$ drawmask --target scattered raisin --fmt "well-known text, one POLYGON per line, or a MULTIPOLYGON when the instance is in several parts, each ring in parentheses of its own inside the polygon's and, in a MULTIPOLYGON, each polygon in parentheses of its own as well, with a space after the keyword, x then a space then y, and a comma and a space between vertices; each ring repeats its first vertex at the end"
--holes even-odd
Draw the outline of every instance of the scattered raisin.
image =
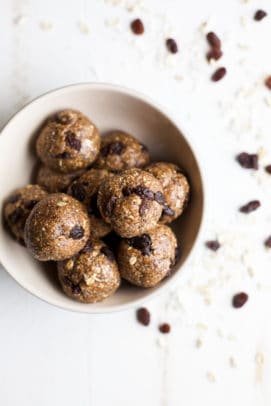
POLYGON ((178 52, 178 46, 176 42, 173 38, 168 38, 166 41, 166 46, 169 52, 173 53, 174 54, 178 52))
POLYGON ((15 194, 11 195, 7 200, 6 203, 15 203, 20 199, 21 195, 19 194, 15 194))
POLYGON ((252 169, 257 170, 258 168, 258 155, 256 154, 250 154, 245 152, 241 152, 236 158, 240 165, 244 168, 248 169, 252 169))
POLYGON ((213 251, 217 251, 220 247, 220 243, 216 240, 211 240, 209 241, 208 241, 205 243, 206 247, 213 251))
POLYGON ((162 323, 164 324, 160 324, 159 327, 159 331, 164 334, 166 334, 170 333, 171 328, 170 324, 166 323, 162 323))
POLYGON ((221 41, 217 35, 213 32, 209 32, 206 36, 207 40, 209 44, 212 48, 220 49, 221 47, 221 41))
POLYGON ((270 236, 265 240, 264 244, 267 248, 271 248, 271 236, 270 236))
POLYGON ((260 203, 258 200, 254 200, 256 201, 251 201, 245 205, 241 207, 240 207, 239 211, 243 213, 245 213, 247 214, 252 212, 259 208, 261 204, 260 203))
POLYGON ((81 239, 84 235, 84 230, 82 226, 78 225, 76 226, 75 226, 71 229, 69 237, 75 240, 81 239))
POLYGON ((142 234, 142 235, 126 239, 127 243, 134 248, 140 250, 143 256, 148 256, 151 254, 152 246, 152 242, 150 236, 147 234, 142 234))
POLYGON ((260 21, 267 16, 267 13, 263 10, 260 9, 256 11, 254 15, 254 20, 256 21, 260 21))
POLYGON ((72 131, 68 131, 66 136, 65 139, 66 143, 73 149, 77 151, 80 151, 81 149, 81 142, 72 131))
POLYGON ((271 174, 271 164, 270 164, 265 167, 265 171, 269 174, 271 174))
POLYGON ((136 313, 137 321, 141 324, 145 326, 148 326, 150 323, 151 316, 149 310, 146 308, 142 308, 144 307, 140 308, 139 308, 136 313))
POLYGON ((242 292, 239 293, 234 295, 232 299, 232 303, 233 307, 238 308, 242 307, 247 301, 248 299, 248 295, 246 293, 242 292))
POLYGON ((208 61, 213 60, 218 60, 222 57, 223 53, 221 50, 221 49, 216 48, 212 48, 207 54, 206 57, 208 61))
POLYGON ((115 154, 116 155, 122 155, 124 152, 126 148, 124 144, 122 142, 116 141, 107 144, 102 147, 100 152, 101 156, 106 157, 106 156, 115 154))
POLYGON ((117 196, 113 195, 112 195, 108 201, 105 208, 104 213, 105 211, 105 216, 110 217, 112 216, 115 205, 117 200, 117 196))
POLYGON ((215 71, 211 77, 212 81, 216 82, 222 79, 226 74, 226 72, 227 72, 225 67, 220 67, 222 68, 219 68, 215 71))
POLYGON ((8 220, 11 224, 15 224, 19 222, 23 217, 24 216, 24 212, 22 208, 18 207, 8 216, 8 220))
POLYGON ((107 246, 103 246, 101 249, 101 253, 103 253, 111 262, 115 260, 115 257, 112 251, 107 246))
POLYGON ((71 195, 76 199, 82 202, 85 200, 86 196, 85 190, 82 184, 80 183, 73 183, 71 186, 71 195))
POLYGON ((271 90, 271 76, 268 76, 265 80, 265 86, 269 89, 271 90))
POLYGON ((138 18, 134 20, 131 23, 131 29, 134 34, 139 35, 143 34, 144 32, 144 25, 141 19, 138 18))

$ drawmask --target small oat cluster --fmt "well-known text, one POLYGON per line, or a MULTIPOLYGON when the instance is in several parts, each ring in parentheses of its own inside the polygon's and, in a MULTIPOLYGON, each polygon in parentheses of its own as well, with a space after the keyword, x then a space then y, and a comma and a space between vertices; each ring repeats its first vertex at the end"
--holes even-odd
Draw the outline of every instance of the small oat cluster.
POLYGON ((83 303, 91 303, 103 300, 114 293, 120 285, 121 277, 136 286, 147 288, 154 286, 171 273, 179 257, 176 235, 167 224, 172 222, 182 214, 188 204, 190 187, 186 176, 178 166, 172 163, 160 162, 150 162, 149 150, 133 136, 121 131, 114 131, 101 137, 98 129, 92 121, 79 111, 68 109, 50 116, 38 132, 36 140, 36 148, 39 164, 35 174, 36 184, 30 184, 16 190, 5 200, 3 207, 4 220, 9 231, 16 240, 25 245, 34 258, 40 261, 54 261, 57 265, 58 277, 64 292, 70 297, 83 303))

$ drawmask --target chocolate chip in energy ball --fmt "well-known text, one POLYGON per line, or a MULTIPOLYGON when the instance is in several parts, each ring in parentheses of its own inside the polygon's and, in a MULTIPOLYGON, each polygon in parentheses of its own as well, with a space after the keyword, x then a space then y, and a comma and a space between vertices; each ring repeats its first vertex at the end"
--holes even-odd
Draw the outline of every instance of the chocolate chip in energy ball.
POLYGON ((251 169, 258 170, 258 155, 256 154, 250 154, 245 152, 241 152, 243 153, 238 154, 236 158, 236 159, 243 168, 247 169, 251 169))
POLYGON ((245 292, 241 292, 236 294, 235 294, 232 299, 232 303, 233 307, 238 308, 242 307, 247 301, 248 300, 248 296, 245 292))
POLYGON ((100 152, 101 156, 105 157, 109 155, 122 155, 124 152, 126 148, 124 144, 121 142, 117 141, 115 142, 109 143, 105 145, 102 147, 100 152))
POLYGON ((131 29, 134 34, 138 35, 142 35, 144 32, 144 25, 141 19, 137 18, 131 22, 131 29))
POLYGON ((11 224, 15 224, 19 222, 23 216, 24 214, 23 209, 19 207, 15 209, 8 217, 8 219, 11 224))
POLYGON ((6 203, 16 203, 20 198, 21 197, 20 194, 13 194, 15 195, 11 195, 7 200, 6 203))
POLYGON ((161 333, 166 334, 170 333, 171 329, 171 328, 170 324, 166 323, 161 324, 159 326, 159 330, 161 333))
POLYGON ((113 195, 114 196, 111 196, 106 205, 105 210, 105 215, 109 217, 111 217, 117 200, 117 197, 113 195))
POLYGON ((81 289, 79 285, 80 284, 75 284, 67 277, 64 278, 64 283, 69 286, 70 286, 71 289, 73 294, 78 295, 81 293, 81 289))
POLYGON ((81 142, 72 131, 68 131, 65 139, 66 143, 73 149, 77 151, 80 151, 81 149, 81 142))
POLYGON ((150 324, 151 316, 149 310, 146 308, 139 308, 136 313, 137 321, 141 324, 145 326, 148 326, 150 324))
POLYGON ((211 77, 211 80, 215 82, 219 81, 225 76, 227 72, 225 67, 220 67, 222 68, 219 68, 215 71, 211 77))
POLYGON ((175 211, 172 209, 171 209, 166 203, 163 207, 162 217, 163 215, 167 215, 173 217, 175 215, 175 211))
POLYGON ((241 207, 240 207, 239 211, 243 213, 248 214, 258 209, 260 206, 261 205, 259 201, 258 200, 254 200, 249 202, 245 205, 241 207))
POLYGON ((142 234, 142 235, 130 238, 127 239, 127 243, 134 248, 140 250, 143 256, 148 256, 151 254, 152 242, 150 236, 147 234, 142 234))
POLYGON ((267 16, 267 12, 266 12, 263 10, 260 9, 256 11, 254 15, 254 20, 256 21, 260 21, 267 16))
POLYGON ((67 152, 62 152, 64 153, 61 153, 55 156, 56 158, 65 159, 69 159, 71 158, 71 154, 67 152))
POLYGON ((113 253, 110 248, 106 247, 108 246, 103 246, 101 249, 101 253, 103 253, 110 261, 114 261, 115 259, 115 257, 113 253))
POLYGON ((166 41, 166 46, 169 52, 173 53, 174 54, 178 52, 178 46, 176 41, 172 38, 168 38, 166 41))
POLYGON ((78 226, 73 227, 70 232, 70 238, 75 239, 73 240, 81 239, 84 235, 84 231, 83 227, 78 225, 78 226))
POLYGON ((207 248, 215 252, 216 251, 220 248, 220 243, 216 240, 210 240, 211 241, 207 241, 205 244, 207 248))

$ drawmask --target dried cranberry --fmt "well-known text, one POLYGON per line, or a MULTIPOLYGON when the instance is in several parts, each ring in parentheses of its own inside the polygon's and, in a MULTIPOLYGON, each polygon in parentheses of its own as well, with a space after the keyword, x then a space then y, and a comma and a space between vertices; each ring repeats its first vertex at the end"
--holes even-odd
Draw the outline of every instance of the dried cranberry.
POLYGON ((134 34, 139 35, 143 34, 144 32, 144 27, 143 23, 141 19, 138 18, 134 20, 131 23, 131 29, 134 34))
POLYGON ((220 80, 225 76, 227 72, 225 67, 220 67, 222 68, 219 68, 215 71, 211 77, 212 81, 216 82, 220 80))
POLYGON ((113 195, 112 195, 106 204, 104 212, 105 214, 105 216, 110 217, 112 216, 115 205, 117 200, 117 196, 113 195))
POLYGON ((84 228, 82 226, 78 225, 76 226, 75 226, 71 229, 69 237, 75 240, 81 239, 84 235, 84 228))
POLYGON ((136 313, 137 318, 138 322, 145 326, 148 326, 150 323, 151 316, 149 310, 146 308, 139 308, 136 313))
POLYGON ((240 207, 239 211, 247 214, 252 212, 259 208, 261 204, 260 203, 258 200, 253 200, 255 201, 251 201, 245 205, 241 207, 240 207))
POLYGON ((31 201, 27 201, 25 204, 25 208, 29 210, 32 210, 34 207, 38 202, 37 200, 29 200, 31 201))
POLYGON ((7 200, 6 203, 11 203, 9 204, 15 203, 20 199, 21 195, 19 194, 15 194, 11 195, 7 200))
POLYGON ((101 249, 101 253, 103 253, 109 260, 110 261, 114 261, 115 259, 115 257, 113 253, 107 246, 103 246, 101 249))
POLYGON ((269 236, 265 241, 264 243, 267 248, 271 248, 271 236, 269 236))
POLYGON ((169 51, 170 52, 174 54, 178 52, 178 46, 176 41, 172 38, 168 38, 166 41, 166 46, 169 51))
POLYGON ((24 216, 24 212, 22 208, 18 207, 8 216, 8 220, 10 223, 11 224, 15 224, 19 222, 23 217, 24 216))
POLYGON ((239 293, 234 295, 232 301, 232 303, 233 307, 238 308, 242 307, 247 301, 248 300, 248 296, 245 292, 241 292, 239 293))
POLYGON ((220 49, 221 47, 221 41, 217 35, 213 32, 209 32, 206 36, 207 40, 209 44, 212 48, 220 49))
POLYGON ((221 50, 221 49, 216 48, 212 48, 207 54, 206 57, 208 61, 213 60, 218 60, 222 57, 223 53, 221 50))
POLYGON ((142 234, 142 235, 126 239, 127 243, 134 248, 137 249, 141 252, 143 256, 149 256, 151 253, 152 248, 152 244, 151 237, 147 234, 142 234))
POLYGON ((265 86, 269 89, 271 90, 271 76, 268 76, 265 80, 265 86))
POLYGON ((122 155, 124 152, 126 148, 126 147, 122 142, 116 141, 104 145, 101 149, 100 154, 104 157, 108 156, 109 155, 122 155))
POLYGON ((164 334, 166 334, 170 333, 171 329, 171 328, 170 324, 166 323, 164 323, 159 326, 159 331, 164 334))
POLYGON ((81 142, 72 131, 68 131, 66 136, 65 139, 66 143, 73 149, 77 151, 80 151, 81 149, 81 142))
POLYGON ((86 197, 86 193, 84 188, 82 184, 80 183, 73 183, 71 186, 71 195, 78 200, 82 202, 83 201, 84 201, 86 197))
POLYGON ((208 241, 205 243, 206 247, 213 251, 217 251, 220 247, 220 243, 216 240, 211 240, 209 241, 208 241))
POLYGON ((256 154, 251 154, 244 152, 243 152, 236 156, 236 158, 237 160, 242 167, 248 169, 252 169, 257 170, 258 168, 258 155, 256 154))
POLYGON ((175 211, 172 209, 166 204, 163 207, 162 216, 165 215, 169 215, 167 216, 173 217, 175 215, 175 211))
POLYGON ((254 15, 254 20, 256 21, 260 21, 267 16, 267 13, 263 10, 260 9, 256 11, 254 15))
POLYGON ((270 164, 265 167, 265 171, 269 174, 271 174, 271 164, 270 164))

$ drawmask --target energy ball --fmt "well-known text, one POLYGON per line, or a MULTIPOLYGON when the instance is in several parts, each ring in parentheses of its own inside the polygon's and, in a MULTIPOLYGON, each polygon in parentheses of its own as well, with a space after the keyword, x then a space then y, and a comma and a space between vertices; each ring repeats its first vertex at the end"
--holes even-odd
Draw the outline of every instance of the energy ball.
POLYGON ((163 189, 163 193, 165 198, 165 203, 160 221, 163 223, 169 223, 171 222, 181 215, 187 204, 189 199, 190 186, 186 177, 181 170, 177 165, 171 163, 161 162, 157 162, 149 165, 146 170, 158 179, 162 185, 163 189))
POLYGON ((111 226, 102 219, 101 215, 97 206, 97 193, 100 185, 107 177, 112 176, 110 172, 104 169, 91 169, 86 172, 80 177, 72 183, 68 189, 67 193, 83 203, 87 209, 90 221, 90 231, 93 238, 101 238, 108 234, 112 230, 111 226))
POLYGON ((60 112, 49 118, 39 134, 36 145, 37 153, 42 162, 53 170, 65 173, 73 172, 87 167, 97 158, 100 148, 100 137, 99 132, 95 125, 88 118, 78 111, 68 109, 60 112))
POLYGON ((177 245, 177 241, 175 235, 169 227, 164 225, 159 225, 146 233, 133 238, 123 239, 120 243, 117 258, 118 258, 119 270, 122 277, 131 283, 139 287, 148 288, 156 286, 162 279, 169 275, 175 263, 177 245))
POLYGON ((11 233, 16 239, 16 240, 22 244, 24 244, 24 231, 25 223, 31 211, 36 204, 48 194, 43 188, 38 185, 32 185, 30 184, 22 188, 17 189, 5 200, 3 210, 4 219, 7 226, 11 233))
POLYGON ((37 183, 42 186, 50 193, 65 192, 68 187, 71 183, 74 180, 82 174, 82 171, 78 171, 71 173, 64 173, 56 172, 44 165, 41 165, 38 171, 37 176, 37 183))
POLYGON ((108 135, 102 137, 100 153, 96 162, 95 163, 95 167, 101 169, 106 169, 110 171, 116 172, 136 167, 141 168, 145 166, 149 163, 150 159, 148 149, 142 144, 132 136, 123 132, 115 131, 108 135))
POLYGON ((104 300, 109 296, 113 294, 120 285, 120 277, 117 264, 113 253, 102 241, 96 240, 89 240, 85 247, 77 254, 71 258, 64 261, 58 262, 58 274, 60 282, 65 293, 70 297, 78 301, 85 303, 92 303, 104 300))
POLYGON ((116 174, 108 178, 101 184, 98 194, 98 207, 105 221, 111 225, 114 231, 122 237, 130 238, 144 233, 155 226, 161 216, 164 202, 164 198, 162 192, 162 186, 156 178, 148 172, 138 169, 130 169, 120 174, 116 174))
POLYGON ((75 199, 63 193, 55 193, 47 196, 36 205, 27 219, 25 227, 25 242, 27 247, 34 257, 41 261, 47 261, 51 260, 56 261, 63 260, 69 258, 81 250, 88 240, 90 233, 89 219, 85 207, 75 199))

